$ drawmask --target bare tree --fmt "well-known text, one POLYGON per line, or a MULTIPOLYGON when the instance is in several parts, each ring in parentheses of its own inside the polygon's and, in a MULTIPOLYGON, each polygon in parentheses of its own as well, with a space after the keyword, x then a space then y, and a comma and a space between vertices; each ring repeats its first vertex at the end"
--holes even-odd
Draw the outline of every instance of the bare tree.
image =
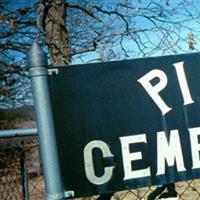
POLYGON ((39 0, 37 1, 31 0, 28 5, 24 0, 18 1, 22 4, 13 4, 13 1, 1 1, 0 27, 2 31, 0 33, 0 99, 4 107, 14 107, 29 103, 31 98, 31 94, 29 90, 29 83, 26 72, 28 68, 26 59, 26 55, 31 43, 36 37, 49 55, 49 64, 59 66, 76 63, 98 62, 131 58, 184 53, 190 51, 198 51, 199 37, 199 6, 197 2, 189 0, 170 1, 162 0, 154 0, 148 1, 144 0, 132 1, 128 0, 106 1, 51 0, 39 0))
POLYGON ((27 76, 25 72, 27 69, 26 58, 26 54, 29 48, 30 42, 35 36, 36 29, 34 28, 36 24, 34 14, 34 7, 20 7, 19 4, 16 8, 10 1, 10 5, 7 1, 2 1, 0 5, 0 60, 0 97, 1 107, 10 107, 19 105, 24 103, 25 99, 30 98, 30 95, 28 91, 28 81, 27 76), (16 103, 15 99, 19 100, 16 103), (23 90, 19 89, 23 87, 23 90))

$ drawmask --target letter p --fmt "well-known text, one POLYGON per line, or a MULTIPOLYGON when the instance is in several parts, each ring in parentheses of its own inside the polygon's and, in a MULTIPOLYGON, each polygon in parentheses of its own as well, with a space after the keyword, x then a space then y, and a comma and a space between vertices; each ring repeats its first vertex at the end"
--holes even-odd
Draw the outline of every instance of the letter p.
POLYGON ((162 90, 166 87, 168 80, 166 75, 163 71, 156 69, 153 70, 141 77, 138 81, 145 89, 146 91, 150 96, 159 108, 161 110, 162 114, 163 115, 164 115, 172 109, 166 105, 166 104, 160 96, 159 93, 162 90), (150 81, 154 79, 154 78, 158 78, 159 80, 159 81, 156 85, 152 85, 150 81))

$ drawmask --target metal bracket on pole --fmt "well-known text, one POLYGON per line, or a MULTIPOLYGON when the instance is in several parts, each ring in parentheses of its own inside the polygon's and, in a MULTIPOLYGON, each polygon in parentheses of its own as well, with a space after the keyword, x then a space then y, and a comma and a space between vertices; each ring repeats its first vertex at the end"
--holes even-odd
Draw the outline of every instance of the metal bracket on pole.
POLYGON ((66 198, 74 197, 75 196, 75 192, 73 191, 66 191, 65 190, 64 195, 66 198))
POLYGON ((34 42, 29 52, 29 64, 30 68, 29 72, 31 79, 33 95, 36 114, 38 131, 43 167, 45 183, 46 188, 47 200, 65 200, 65 194, 61 178, 58 156, 56 141, 55 136, 55 130, 53 117, 50 98, 49 93, 48 80, 47 78, 49 73, 46 67, 47 63, 46 56, 37 42, 34 42))
POLYGON ((48 74, 51 75, 55 76, 59 74, 59 70, 57 69, 48 69, 48 74))
POLYGON ((74 191, 66 191, 63 193, 47 194, 47 195, 48 198, 46 199, 50 199, 59 200, 64 197, 65 198, 73 198, 75 195, 74 191))

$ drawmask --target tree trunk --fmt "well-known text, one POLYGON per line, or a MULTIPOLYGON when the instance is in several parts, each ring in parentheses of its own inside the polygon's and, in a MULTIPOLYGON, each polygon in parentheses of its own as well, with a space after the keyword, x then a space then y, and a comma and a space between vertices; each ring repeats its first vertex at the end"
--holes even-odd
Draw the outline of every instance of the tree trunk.
POLYGON ((49 50, 50 55, 52 64, 55 66, 63 66, 69 64, 71 61, 71 51, 69 43, 69 35, 66 26, 66 11, 65 4, 64 0, 53 0, 51 1, 45 0, 45 29, 47 41, 47 43, 49 50))

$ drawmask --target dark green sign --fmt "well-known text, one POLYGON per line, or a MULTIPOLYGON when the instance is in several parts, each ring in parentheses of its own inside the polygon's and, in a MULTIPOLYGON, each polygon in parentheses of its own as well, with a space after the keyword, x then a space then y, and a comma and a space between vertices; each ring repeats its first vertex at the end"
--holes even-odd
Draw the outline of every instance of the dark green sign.
POLYGON ((92 195, 152 185, 161 184, 200 177, 200 106, 200 54, 188 54, 182 55, 140 59, 94 64, 80 65, 58 68, 59 72, 57 76, 49 76, 50 90, 52 101, 61 172, 65 190, 73 190, 76 197, 92 195))

